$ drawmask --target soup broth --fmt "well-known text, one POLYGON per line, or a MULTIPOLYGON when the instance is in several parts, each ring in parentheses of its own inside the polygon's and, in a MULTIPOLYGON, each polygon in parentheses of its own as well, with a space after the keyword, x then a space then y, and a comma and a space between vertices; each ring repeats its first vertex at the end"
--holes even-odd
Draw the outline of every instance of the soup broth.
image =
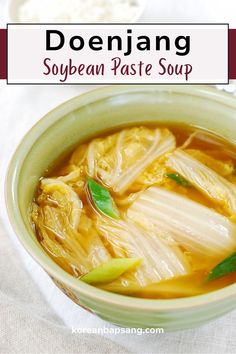
POLYGON ((67 272, 83 281, 111 292, 146 298, 174 298, 198 295, 221 288, 235 282, 236 278, 236 224, 236 175, 235 171, 236 149, 234 145, 211 133, 194 127, 182 125, 148 125, 126 127, 99 135, 81 144, 57 162, 40 180, 35 199, 32 205, 32 221, 39 242, 52 259, 67 272))

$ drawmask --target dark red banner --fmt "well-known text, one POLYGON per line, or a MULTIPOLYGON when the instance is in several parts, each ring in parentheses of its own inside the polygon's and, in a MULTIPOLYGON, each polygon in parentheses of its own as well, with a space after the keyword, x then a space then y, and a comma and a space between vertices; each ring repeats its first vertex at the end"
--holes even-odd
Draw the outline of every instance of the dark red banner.
POLYGON ((7 30, 5 29, 0 29, 0 79, 6 79, 7 77, 7 30))
POLYGON ((236 29, 230 29, 229 32, 229 70, 229 79, 234 80, 232 79, 236 79, 236 29))
MULTIPOLYGON (((229 32, 229 71, 228 69, 229 75, 229 79, 231 80, 236 79, 236 29, 230 29, 229 32)), ((7 77, 7 30, 5 29, 0 29, 0 79, 6 79, 7 77)))

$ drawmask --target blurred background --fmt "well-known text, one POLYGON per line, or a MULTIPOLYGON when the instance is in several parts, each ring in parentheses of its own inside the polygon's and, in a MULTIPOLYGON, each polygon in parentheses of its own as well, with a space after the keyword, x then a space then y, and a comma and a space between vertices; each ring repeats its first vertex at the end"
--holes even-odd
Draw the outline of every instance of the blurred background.
POLYGON ((108 22, 112 21, 123 22, 135 21, 148 22, 228 22, 232 28, 236 25, 236 18, 235 14, 236 6, 235 0, 177 0, 114 0, 18 0, 0 0, 1 27, 6 22, 26 21, 45 22, 49 21, 72 22, 87 22, 98 21, 108 22))

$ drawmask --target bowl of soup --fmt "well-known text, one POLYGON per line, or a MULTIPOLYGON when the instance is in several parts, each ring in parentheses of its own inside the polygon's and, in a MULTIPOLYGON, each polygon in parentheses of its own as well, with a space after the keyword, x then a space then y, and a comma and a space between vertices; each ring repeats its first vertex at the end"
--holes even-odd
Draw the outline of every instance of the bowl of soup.
POLYGON ((74 98, 51 111, 36 124, 23 139, 11 160, 6 181, 6 200, 9 217, 16 234, 24 247, 49 275, 58 287, 75 302, 102 318, 117 325, 133 327, 161 327, 168 332, 198 326, 230 311, 235 307, 236 293, 236 153, 236 99, 211 87, 191 86, 114 86, 95 90, 74 98))

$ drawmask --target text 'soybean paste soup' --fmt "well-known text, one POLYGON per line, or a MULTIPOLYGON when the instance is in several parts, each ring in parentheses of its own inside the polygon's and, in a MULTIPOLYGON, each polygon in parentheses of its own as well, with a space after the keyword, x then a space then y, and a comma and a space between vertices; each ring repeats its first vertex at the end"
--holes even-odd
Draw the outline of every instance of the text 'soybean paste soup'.
POLYGON ((41 178, 31 211, 33 224, 39 241, 48 254, 60 266, 69 273, 85 282, 109 291, 144 298, 174 298, 192 296, 215 290, 235 282, 236 278, 236 179, 235 165, 236 161, 236 148, 227 142, 211 133, 185 125, 169 125, 165 126, 161 124, 129 127, 103 134, 81 144, 71 153, 61 160, 41 178))

